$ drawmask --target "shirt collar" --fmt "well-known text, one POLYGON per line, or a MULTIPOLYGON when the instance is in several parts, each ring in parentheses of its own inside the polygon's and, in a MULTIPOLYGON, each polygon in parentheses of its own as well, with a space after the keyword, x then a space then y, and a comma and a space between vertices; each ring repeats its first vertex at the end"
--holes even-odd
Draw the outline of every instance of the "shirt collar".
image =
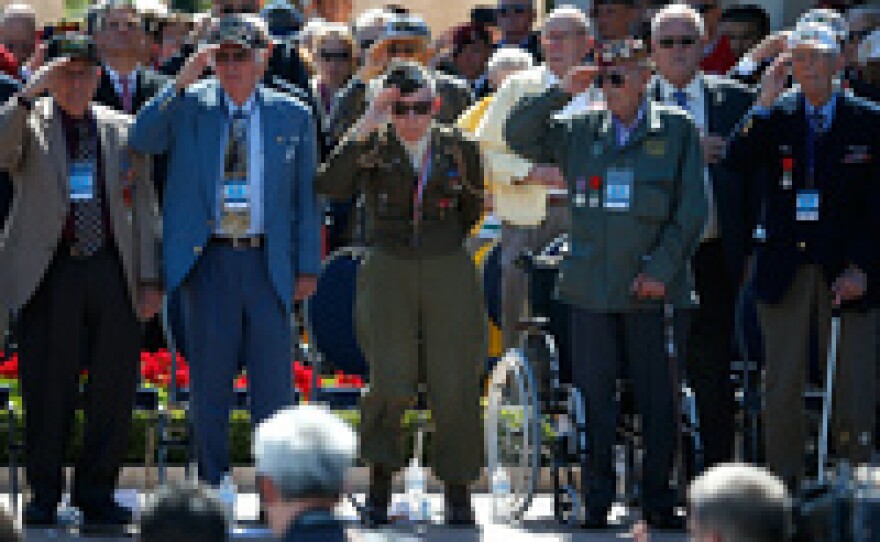
MULTIPOLYGON (((106 72, 115 86, 119 86, 121 83, 121 76, 118 71, 115 70, 109 66, 105 65, 104 64, 103 68, 106 72)), ((137 72, 140 66, 138 66, 128 74, 127 79, 129 84, 129 88, 133 89, 136 82, 137 72)))
POLYGON ((230 117, 240 110, 243 111, 246 115, 250 115, 254 111, 256 99, 256 92, 255 90, 241 107, 237 106, 235 103, 223 89, 222 91, 225 104, 230 117))
POLYGON ((420 165, 424 157, 430 138, 430 127, 424 136, 420 140, 413 144, 408 143, 400 140, 403 146, 414 165, 416 170, 420 170, 420 165))
POLYGON ((613 124, 617 132, 627 134, 631 133, 638 125, 646 115, 647 107, 647 101, 643 101, 633 122, 629 125, 624 125, 618 117, 612 113, 611 115, 613 124))
POLYGON ((670 101, 674 100, 674 93, 680 91, 685 93, 689 101, 697 100, 701 97, 703 90, 703 84, 701 74, 699 71, 684 88, 680 89, 671 84, 666 78, 658 74, 655 77, 660 89, 662 98, 666 101, 670 101))
POLYGON ((834 115, 836 108, 837 99, 839 91, 835 90, 828 101, 823 106, 819 107, 812 105, 806 97, 804 97, 805 107, 808 118, 817 112, 827 121, 833 120, 834 115))

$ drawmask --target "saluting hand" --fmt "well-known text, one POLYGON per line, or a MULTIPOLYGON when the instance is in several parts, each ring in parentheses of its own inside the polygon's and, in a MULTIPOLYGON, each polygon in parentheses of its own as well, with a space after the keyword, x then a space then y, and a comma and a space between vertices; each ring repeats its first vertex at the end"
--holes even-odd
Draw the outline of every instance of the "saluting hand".
POLYGON ((562 90, 568 94, 573 95, 581 94, 591 88, 599 70, 596 66, 582 65, 572 67, 565 75, 560 84, 562 90))
POLYGON ((40 67, 31 77, 28 83, 22 91, 22 95, 29 99, 36 99, 47 91, 51 93, 58 80, 58 70, 63 66, 69 63, 70 59, 66 57, 60 57, 40 67))
POLYGON ((358 124, 358 136, 365 137, 369 134, 374 131, 387 120, 393 105, 400 97, 400 92, 399 88, 391 86, 380 90, 373 99, 367 111, 358 124))
POLYGON ((786 88, 788 80, 791 55, 786 52, 779 56, 770 66, 762 76, 760 85, 761 91, 758 100, 758 104, 763 107, 771 107, 786 88))
POLYGON ((523 184, 537 184, 555 188, 566 188, 564 176, 558 167, 550 165, 540 165, 536 164, 532 168, 528 175, 524 178, 514 182, 514 185, 523 184))
POLYGON ((301 275, 296 278, 294 288, 294 301, 302 301, 311 296, 315 291, 317 287, 318 277, 314 275, 301 275))
POLYGON ((175 79, 175 85, 178 90, 183 90, 195 83, 201 78, 205 71, 210 65, 213 54, 220 47, 216 45, 207 45, 200 48, 188 58, 175 79))

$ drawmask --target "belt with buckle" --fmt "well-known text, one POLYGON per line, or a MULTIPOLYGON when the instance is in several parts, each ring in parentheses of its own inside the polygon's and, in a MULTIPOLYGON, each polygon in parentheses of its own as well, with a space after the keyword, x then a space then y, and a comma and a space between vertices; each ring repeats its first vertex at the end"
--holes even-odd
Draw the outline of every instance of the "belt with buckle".
POLYGON ((211 242, 219 245, 231 247, 236 250, 260 248, 264 245, 264 235, 256 235, 254 236, 236 237, 214 236, 211 238, 211 242))

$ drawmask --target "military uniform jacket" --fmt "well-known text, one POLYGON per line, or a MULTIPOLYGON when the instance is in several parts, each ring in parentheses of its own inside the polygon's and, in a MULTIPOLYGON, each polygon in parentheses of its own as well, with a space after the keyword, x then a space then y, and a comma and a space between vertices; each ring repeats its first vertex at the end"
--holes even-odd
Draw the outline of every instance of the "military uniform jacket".
POLYGON ((358 193, 364 193, 367 212, 367 244, 406 257, 440 255, 459 249, 468 233, 481 217, 483 202, 483 174, 478 146, 456 128, 434 124, 430 129, 430 140, 427 151, 430 155, 430 174, 424 189, 421 220, 415 220, 415 190, 419 177, 404 147, 390 127, 374 132, 363 140, 355 139, 353 131, 339 144, 316 177, 316 191, 337 200, 348 200, 358 193))
MULTIPOLYGON (((349 130, 366 112, 368 104, 368 83, 358 77, 353 77, 349 83, 337 93, 328 121, 328 136, 333 141, 339 142, 349 130)), ((435 119, 439 122, 451 125, 474 102, 471 92, 464 80, 439 72, 434 72, 437 95, 441 101, 441 107, 435 119)))
POLYGON ((642 118, 623 147, 618 146, 610 112, 594 110, 566 117, 554 115, 570 98, 556 86, 542 93, 524 98, 513 110, 505 126, 505 138, 513 151, 537 163, 556 165, 561 169, 568 185, 572 222, 569 253, 564 260, 558 286, 559 299, 589 310, 603 312, 625 312, 658 305, 656 301, 638 301, 631 292, 632 282, 640 272, 663 282, 667 291, 667 301, 678 307, 694 305, 695 300, 689 261, 695 251, 708 215, 708 202, 705 194, 703 164, 698 133, 693 123, 683 111, 648 101, 642 118), (607 181, 611 170, 632 172, 631 199, 627 210, 607 208, 607 181))
POLYGON ((818 191, 820 202, 818 221, 800 221, 796 220, 796 195, 807 188, 807 120, 805 100, 800 92, 784 94, 771 109, 761 114, 752 113, 730 141, 726 161, 729 167, 745 172, 744 178, 761 185, 752 191, 760 195, 758 223, 751 225, 755 244, 755 282, 758 299, 768 303, 779 302, 789 289, 798 268, 806 264, 821 265, 829 285, 852 263, 870 275, 876 275, 875 248, 871 240, 877 233, 878 154, 880 150, 880 108, 847 92, 839 91, 831 126, 815 140, 813 188, 818 191), (790 170, 788 186, 784 181, 786 168, 790 170))

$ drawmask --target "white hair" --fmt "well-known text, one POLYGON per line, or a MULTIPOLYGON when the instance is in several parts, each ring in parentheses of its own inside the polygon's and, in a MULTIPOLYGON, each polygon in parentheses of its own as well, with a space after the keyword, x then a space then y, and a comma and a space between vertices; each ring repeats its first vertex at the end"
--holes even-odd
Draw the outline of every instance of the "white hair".
POLYGON ((593 31, 592 24, 589 18, 581 9, 569 4, 564 4, 554 9, 546 18, 544 22, 544 28, 553 21, 560 20, 572 20, 577 26, 581 27, 586 35, 592 36, 593 31))
POLYGON ((518 47, 501 47, 495 51, 488 61, 487 68, 487 75, 490 81, 498 86, 501 82, 496 79, 504 74, 526 70, 532 68, 534 64, 532 55, 526 51, 518 47))
POLYGON ((792 503, 784 483, 779 478, 763 468, 746 464, 728 463, 713 467, 692 482, 688 490, 688 504, 695 524, 701 531, 717 533, 723 541, 754 542, 783 542, 791 538, 792 503))
POLYGON ((652 37, 656 31, 662 24, 671 20, 686 20, 694 25, 700 36, 706 36, 705 24, 703 18, 699 12, 687 4, 675 3, 666 6, 658 11, 651 20, 650 29, 652 37))
POLYGON ((284 499, 289 500, 318 497, 338 497, 342 493, 346 475, 357 454, 357 439, 351 427, 323 406, 313 405, 302 405, 279 411, 258 426, 255 433, 253 448, 257 473, 271 480, 278 488, 284 499))

